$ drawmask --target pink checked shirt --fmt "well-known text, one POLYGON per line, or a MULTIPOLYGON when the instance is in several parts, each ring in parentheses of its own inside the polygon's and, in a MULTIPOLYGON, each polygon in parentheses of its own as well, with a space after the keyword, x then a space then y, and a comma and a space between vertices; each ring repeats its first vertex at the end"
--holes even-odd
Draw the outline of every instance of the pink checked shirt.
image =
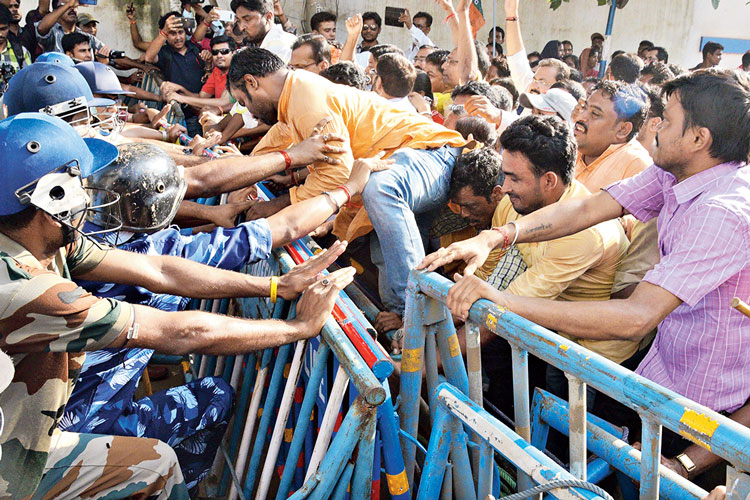
POLYGON ((716 411, 735 411, 750 398, 750 319, 730 307, 730 301, 736 296, 746 300, 750 297, 750 168, 744 164, 726 163, 708 169, 678 183, 673 175, 653 165, 640 174, 605 188, 625 209, 644 222, 658 216, 658 238, 661 260, 643 279, 648 282, 661 287, 684 301, 658 325, 658 333, 650 350, 636 372, 653 381, 716 411))

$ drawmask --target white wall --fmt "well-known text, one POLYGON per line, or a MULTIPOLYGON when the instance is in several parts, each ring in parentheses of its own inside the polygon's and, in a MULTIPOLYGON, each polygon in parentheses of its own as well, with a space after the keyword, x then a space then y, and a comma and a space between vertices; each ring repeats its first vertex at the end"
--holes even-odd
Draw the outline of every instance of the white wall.
MULTIPOLYGON (((710 0, 630 0, 625 9, 618 9, 615 19, 611 49, 635 51, 640 40, 645 38, 666 47, 670 54, 670 61, 690 67, 700 62, 699 40, 701 36, 717 36, 739 38, 748 38, 746 23, 750 8, 745 5, 746 0, 721 0, 719 10, 713 10, 710 0)), ((547 0, 520 0, 522 30, 527 50, 540 50, 549 39, 571 39, 576 55, 589 44, 590 33, 597 31, 604 33, 607 21, 608 7, 598 7, 595 0, 573 0, 566 2, 556 11, 549 9, 547 0)), ((282 4, 287 14, 298 27, 307 26, 307 20, 318 10, 328 10, 338 14, 338 39, 343 42, 346 37, 344 21, 354 13, 374 10, 383 16, 386 5, 405 7, 413 14, 420 10, 430 12, 435 18, 430 36, 438 46, 450 49, 452 45, 449 28, 443 23, 444 15, 432 0, 282 0, 282 4)), ((109 46, 136 56, 140 54, 130 44, 129 25, 124 13, 127 0, 100 0, 97 6, 81 6, 79 12, 90 11, 100 20, 99 37, 109 46)), ((156 33, 156 20, 169 9, 169 0, 135 0, 141 35, 149 41, 156 33)), ((379 40, 406 48, 412 43, 405 29, 383 26, 379 40)), ((487 24, 477 35, 484 42, 492 24, 493 3, 489 0, 483 0, 487 24)), ((722 67, 737 67, 741 55, 725 55, 722 67)), ((503 0, 495 1, 498 24, 504 26, 503 0)), ((36 0, 22 0, 21 5, 24 12, 36 5, 36 0)), ((219 0, 219 5, 228 7, 229 0, 219 0)))

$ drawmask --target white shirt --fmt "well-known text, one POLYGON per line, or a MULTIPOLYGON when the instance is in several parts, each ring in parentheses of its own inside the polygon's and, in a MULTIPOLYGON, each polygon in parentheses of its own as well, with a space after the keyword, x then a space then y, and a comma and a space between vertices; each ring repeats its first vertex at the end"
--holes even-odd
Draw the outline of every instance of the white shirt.
POLYGON ((290 33, 285 32, 280 24, 273 24, 272 28, 268 32, 261 43, 260 48, 266 49, 278 56, 287 65, 291 57, 292 47, 297 37, 290 33))
POLYGON ((386 100, 390 103, 399 109, 404 111, 416 113, 416 109, 411 103, 407 96, 400 98, 393 98, 386 100))
POLYGON ((420 47, 425 45, 432 46, 436 46, 425 33, 413 24, 409 31, 412 37, 413 42, 410 50, 406 54, 409 60, 413 62, 418 52, 420 47))
POLYGON ((534 77, 534 73, 531 69, 525 49, 522 48, 521 50, 514 54, 507 57, 507 60, 512 79, 519 93, 526 92, 533 81, 534 77))

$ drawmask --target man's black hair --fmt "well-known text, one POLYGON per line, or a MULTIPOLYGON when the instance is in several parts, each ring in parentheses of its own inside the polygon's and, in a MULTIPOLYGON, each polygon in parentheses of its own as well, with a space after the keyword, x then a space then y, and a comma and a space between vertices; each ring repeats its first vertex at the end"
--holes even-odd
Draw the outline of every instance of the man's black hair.
POLYGON ((367 86, 367 81, 364 73, 360 67, 349 61, 342 61, 329 67, 320 73, 321 76, 335 83, 352 87, 361 90, 366 90, 367 86))
POLYGON ((265 49, 253 47, 245 47, 238 50, 233 56, 227 75, 227 85, 243 86, 244 75, 248 74, 257 78, 266 76, 280 70, 286 66, 284 62, 277 56, 271 52, 265 49))
POLYGON ((582 83, 594 83, 595 85, 598 84, 601 80, 597 77, 588 77, 584 79, 582 83))
POLYGON ((619 81, 603 80, 594 87, 594 91, 600 90, 612 101, 615 113, 620 121, 630 122, 632 125, 632 130, 625 140, 628 141, 635 136, 645 120, 648 110, 648 102, 647 97, 644 92, 639 86, 619 81))
POLYGON ((619 55, 624 54, 626 54, 627 53, 623 50, 617 50, 613 52, 610 59, 612 60, 619 55))
POLYGON ((474 44, 477 57, 478 68, 480 73, 483 78, 486 77, 490 64, 490 59, 486 49, 484 45, 477 40, 474 40, 474 44))
POLYGON ((654 43, 648 40, 647 40, 643 39, 645 40, 641 40, 638 46, 640 52, 641 49, 645 47, 650 47, 648 48, 654 47, 654 43))
POLYGON ((564 40, 560 42, 562 45, 569 44, 572 48, 573 46, 573 45, 571 41, 569 40, 564 40))
POLYGON ((654 62, 643 68, 641 72, 641 76, 652 76, 650 83, 654 85, 660 85, 665 82, 674 78, 675 76, 667 64, 660 62, 654 62))
POLYGON ((578 83, 582 83, 583 79, 583 75, 580 70, 571 67, 570 72, 570 81, 573 81, 578 83))
POLYGON ((490 29, 489 33, 491 33, 494 38, 495 33, 498 31, 503 34, 503 39, 505 39, 505 32, 503 28, 499 26, 495 26, 494 28, 490 29))
POLYGON ((451 177, 449 192, 449 199, 453 200, 463 188, 470 186, 475 196, 482 196, 490 203, 492 192, 495 186, 502 185, 504 178, 502 171, 502 158, 492 147, 484 147, 464 153, 457 158, 451 177))
POLYGON ((708 55, 714 53, 719 50, 723 50, 724 46, 717 42, 709 41, 704 46, 702 50, 703 59, 705 60, 708 55))
POLYGON ((304 45, 309 45, 312 50, 313 59, 317 65, 318 64, 324 61, 331 62, 331 47, 327 40, 320 34, 307 33, 302 35, 297 38, 292 46, 293 51, 304 45))
POLYGON ((0 216, 0 231, 4 232, 20 230, 26 227, 30 224, 37 212, 37 207, 33 206, 29 206, 16 213, 3 216, 0 216))
POLYGON ((425 18, 427 27, 431 27, 432 23, 433 23, 433 19, 432 15, 426 12, 422 11, 419 12, 418 12, 413 16, 413 20, 417 18, 425 18))
POLYGON ((64 53, 70 52, 72 53, 74 49, 77 45, 85 43, 90 47, 90 38, 85 34, 80 32, 74 31, 74 32, 66 34, 62 37, 61 42, 62 49, 64 53))
POLYGON ((0 25, 6 25, 10 26, 13 22, 12 15, 9 8, 4 5, 5 4, 0 3, 0 25))
POLYGON ((653 50, 657 51, 656 57, 658 61, 664 63, 668 63, 669 56, 667 50, 663 47, 659 46, 655 46, 648 50, 654 51, 653 50))
POLYGON ((675 76, 675 77, 679 76, 688 72, 688 70, 682 66, 678 64, 674 63, 668 63, 669 68, 675 76))
POLYGON ((416 77, 416 70, 410 61, 405 57, 398 54, 390 53, 381 55, 377 60, 376 68, 376 72, 381 82, 384 92, 390 96, 398 98, 406 97, 412 91, 416 77))
POLYGON ((495 67, 498 74, 497 78, 501 78, 510 77, 510 70, 508 65, 507 58, 503 57, 496 57, 491 59, 491 66, 495 67))
POLYGON ((455 87, 451 94, 451 98, 455 100, 457 96, 463 95, 474 96, 485 96, 493 105, 499 109, 505 109, 508 103, 503 103, 498 93, 494 92, 492 86, 485 82, 475 81, 469 81, 464 84, 455 87))
POLYGON ((582 84, 578 82, 571 80, 561 80, 554 83, 550 88, 556 88, 564 90, 570 94, 578 101, 586 98, 586 91, 582 84))
POLYGON ((511 97, 511 106, 509 111, 515 110, 517 108, 520 95, 511 77, 506 77, 504 78, 499 78, 492 81, 492 85, 503 88, 508 91, 508 93, 511 97))
POLYGON ((646 120, 653 118, 663 118, 664 109, 666 102, 661 86, 656 85, 646 84, 641 86, 647 97, 649 102, 649 106, 646 120))
POLYGON ((167 19, 171 17, 172 16, 181 17, 181 13, 176 11, 170 11, 159 18, 158 24, 159 30, 163 30, 165 26, 167 19))
POLYGON ((643 62, 637 55, 624 53, 614 57, 610 65, 610 69, 612 76, 615 80, 621 81, 632 84, 637 81, 643 68, 643 62))
POLYGON ((673 95, 679 98, 680 104, 684 111, 683 132, 692 127, 705 127, 710 131, 712 140, 709 152, 712 157, 727 162, 747 162, 750 157, 750 80, 745 72, 734 70, 723 70, 711 68, 682 75, 664 84, 664 93, 668 100, 673 95))
POLYGON ((431 99, 429 100, 434 101, 434 96, 432 90, 431 81, 429 77, 425 72, 418 70, 417 69, 417 73, 413 88, 413 91, 419 93, 423 93, 425 97, 431 99))
POLYGON ((746 52, 745 52, 742 57, 742 65, 743 69, 750 67, 750 50, 746 52))
POLYGON ((570 54, 563 57, 563 62, 565 62, 572 69, 580 69, 580 61, 578 57, 574 54, 570 54), (572 65, 567 62, 569 58, 572 63, 572 65))
POLYGON ((504 55, 504 51, 502 45, 498 43, 494 43, 494 44, 491 43, 486 45, 486 49, 489 57, 492 58, 493 49, 494 49, 495 55, 496 57, 504 55))
POLYGON ((236 13, 239 7, 243 7, 248 10, 258 12, 263 16, 269 12, 273 12, 273 0, 232 0, 230 6, 231 10, 236 13))
POLYGON ((437 67, 442 74, 442 67, 445 62, 448 58, 450 51, 446 50, 438 49, 427 55, 424 61, 433 65, 437 67))
POLYGON ((236 48, 236 44, 235 40, 227 35, 219 35, 221 36, 216 36, 211 39, 210 44, 211 49, 213 49, 215 45, 226 43, 229 45, 230 50, 234 51, 236 48))
POLYGON ((404 54, 403 50, 396 46, 391 44, 379 44, 374 46, 373 46, 368 49, 371 54, 376 61, 380 58, 379 57, 385 54, 392 53, 398 54, 403 56, 404 54))
POLYGON ((326 11, 322 11, 314 14, 310 19, 310 27, 312 31, 317 31, 321 23, 328 22, 336 22, 337 18, 333 13, 326 11))
POLYGON ((373 20, 379 28, 380 27, 382 26, 382 20, 379 14, 375 12, 369 11, 368 12, 364 12, 362 15, 363 22, 367 20, 373 20))
POLYGON ((500 142, 504 150, 521 153, 531 162, 533 172, 538 179, 547 172, 554 172, 566 186, 572 182, 577 153, 577 144, 572 133, 571 129, 565 121, 556 116, 539 116, 531 115, 519 119, 509 125, 500 137, 500 142))

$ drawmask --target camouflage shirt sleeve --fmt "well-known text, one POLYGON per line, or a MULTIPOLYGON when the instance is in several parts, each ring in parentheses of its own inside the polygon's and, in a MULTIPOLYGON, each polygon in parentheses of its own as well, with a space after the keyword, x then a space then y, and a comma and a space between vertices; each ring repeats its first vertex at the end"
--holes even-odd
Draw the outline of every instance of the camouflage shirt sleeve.
POLYGON ((102 246, 98 246, 88 239, 81 236, 68 248, 66 261, 71 275, 79 275, 90 271, 99 265, 106 255, 109 248, 102 246))
POLYGON ((0 348, 10 354, 38 352, 76 352, 101 349, 108 346, 127 330, 133 323, 133 310, 131 305, 111 299, 100 299, 90 294, 73 282, 60 276, 53 271, 27 266, 8 256, 2 256, 0 267, 4 268, 10 278, 0 288, 0 308, 0 348))

